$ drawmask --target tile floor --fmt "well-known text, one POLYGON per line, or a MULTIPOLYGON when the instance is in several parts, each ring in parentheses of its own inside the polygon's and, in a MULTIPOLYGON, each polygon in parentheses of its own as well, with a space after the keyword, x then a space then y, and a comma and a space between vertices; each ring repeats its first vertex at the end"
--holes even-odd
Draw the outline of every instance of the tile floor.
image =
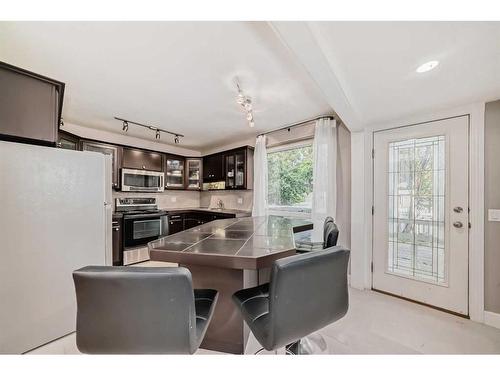
MULTIPOLYGON (((414 354, 418 353, 431 354, 500 354, 500 330, 423 306, 371 291, 362 291, 350 289, 350 310, 344 318, 320 331, 328 346, 328 352, 332 354, 414 354)), ((75 335, 71 334, 33 351, 29 354, 75 354, 79 353, 75 343, 75 335)), ((251 335, 247 348, 247 353, 255 353, 260 346, 251 335)), ((201 349, 196 354, 223 354, 201 349)))

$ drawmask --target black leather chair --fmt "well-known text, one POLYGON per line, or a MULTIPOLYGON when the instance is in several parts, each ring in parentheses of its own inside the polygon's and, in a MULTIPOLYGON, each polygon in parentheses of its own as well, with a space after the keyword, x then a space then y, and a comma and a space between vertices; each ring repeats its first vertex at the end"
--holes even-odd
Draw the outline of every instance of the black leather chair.
POLYGON ((289 346, 299 347, 295 342, 343 317, 348 309, 348 298, 347 269, 350 251, 339 247, 335 247, 292 256, 280 259, 274 262, 269 283, 252 288, 240 290, 233 295, 233 300, 240 310, 244 319, 257 340, 266 350, 270 351, 289 346))
POLYGON ((324 249, 332 247, 337 245, 338 238, 339 234, 339 230, 332 217, 328 217, 325 219, 324 226, 324 242, 323 247, 324 249))
POLYGON ((212 316, 217 299, 218 293, 214 290, 193 290, 190 271, 184 268, 109 267, 105 266, 88 266, 73 272, 77 303, 76 341, 78 349, 83 353, 98 354, 193 354, 200 345, 212 316))

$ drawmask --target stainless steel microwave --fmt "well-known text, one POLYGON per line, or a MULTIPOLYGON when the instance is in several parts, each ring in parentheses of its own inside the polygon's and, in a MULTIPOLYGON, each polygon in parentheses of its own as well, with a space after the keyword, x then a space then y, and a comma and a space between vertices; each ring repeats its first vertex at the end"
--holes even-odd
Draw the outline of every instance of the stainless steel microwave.
POLYGON ((164 172, 151 171, 145 170, 141 170, 122 168, 121 175, 121 190, 131 192, 164 192, 164 172))

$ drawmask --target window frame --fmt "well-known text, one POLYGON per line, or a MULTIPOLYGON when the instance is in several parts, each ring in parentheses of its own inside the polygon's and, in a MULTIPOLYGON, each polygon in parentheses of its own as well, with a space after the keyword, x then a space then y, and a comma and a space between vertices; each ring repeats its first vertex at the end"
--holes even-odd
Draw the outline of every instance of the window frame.
MULTIPOLYGON (((268 201, 267 214, 270 215, 274 215, 295 217, 306 218, 311 218, 312 207, 308 209, 301 208, 290 206, 271 206, 268 201)), ((267 148, 268 157, 271 153, 287 151, 308 146, 313 147, 313 138, 312 138, 303 139, 299 141, 290 142, 284 143, 286 144, 281 143, 267 148)), ((269 179, 267 182, 268 186, 269 186, 269 179)), ((314 159, 313 161, 313 169, 314 167, 314 159)))

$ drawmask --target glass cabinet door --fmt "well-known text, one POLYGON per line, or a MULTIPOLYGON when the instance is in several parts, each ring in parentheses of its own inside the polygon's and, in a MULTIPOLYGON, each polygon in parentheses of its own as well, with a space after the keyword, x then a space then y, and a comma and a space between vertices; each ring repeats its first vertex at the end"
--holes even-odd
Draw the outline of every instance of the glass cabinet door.
POLYGON ((112 162, 112 183, 114 188, 118 188, 120 184, 119 183, 119 166, 120 162, 118 159, 118 147, 111 145, 88 141, 82 141, 82 151, 88 151, 101 153, 105 155, 110 155, 112 162))
POLYGON ((245 185, 245 154, 246 153, 243 152, 235 154, 235 187, 238 188, 243 188, 245 185))
POLYGON ((234 154, 232 155, 227 155, 225 156, 226 162, 226 189, 234 188, 235 186, 235 156, 234 154))
POLYGON ((201 159, 189 159, 186 161, 187 165, 187 179, 186 188, 194 190, 201 190, 201 159))
POLYGON ((60 136, 59 141, 57 145, 59 148, 73 150, 78 150, 78 140, 75 140, 71 138, 63 136, 60 136))
POLYGON ((184 160, 178 159, 171 159, 167 158, 166 163, 166 174, 165 178, 166 182, 166 188, 177 189, 184 189, 184 160))

